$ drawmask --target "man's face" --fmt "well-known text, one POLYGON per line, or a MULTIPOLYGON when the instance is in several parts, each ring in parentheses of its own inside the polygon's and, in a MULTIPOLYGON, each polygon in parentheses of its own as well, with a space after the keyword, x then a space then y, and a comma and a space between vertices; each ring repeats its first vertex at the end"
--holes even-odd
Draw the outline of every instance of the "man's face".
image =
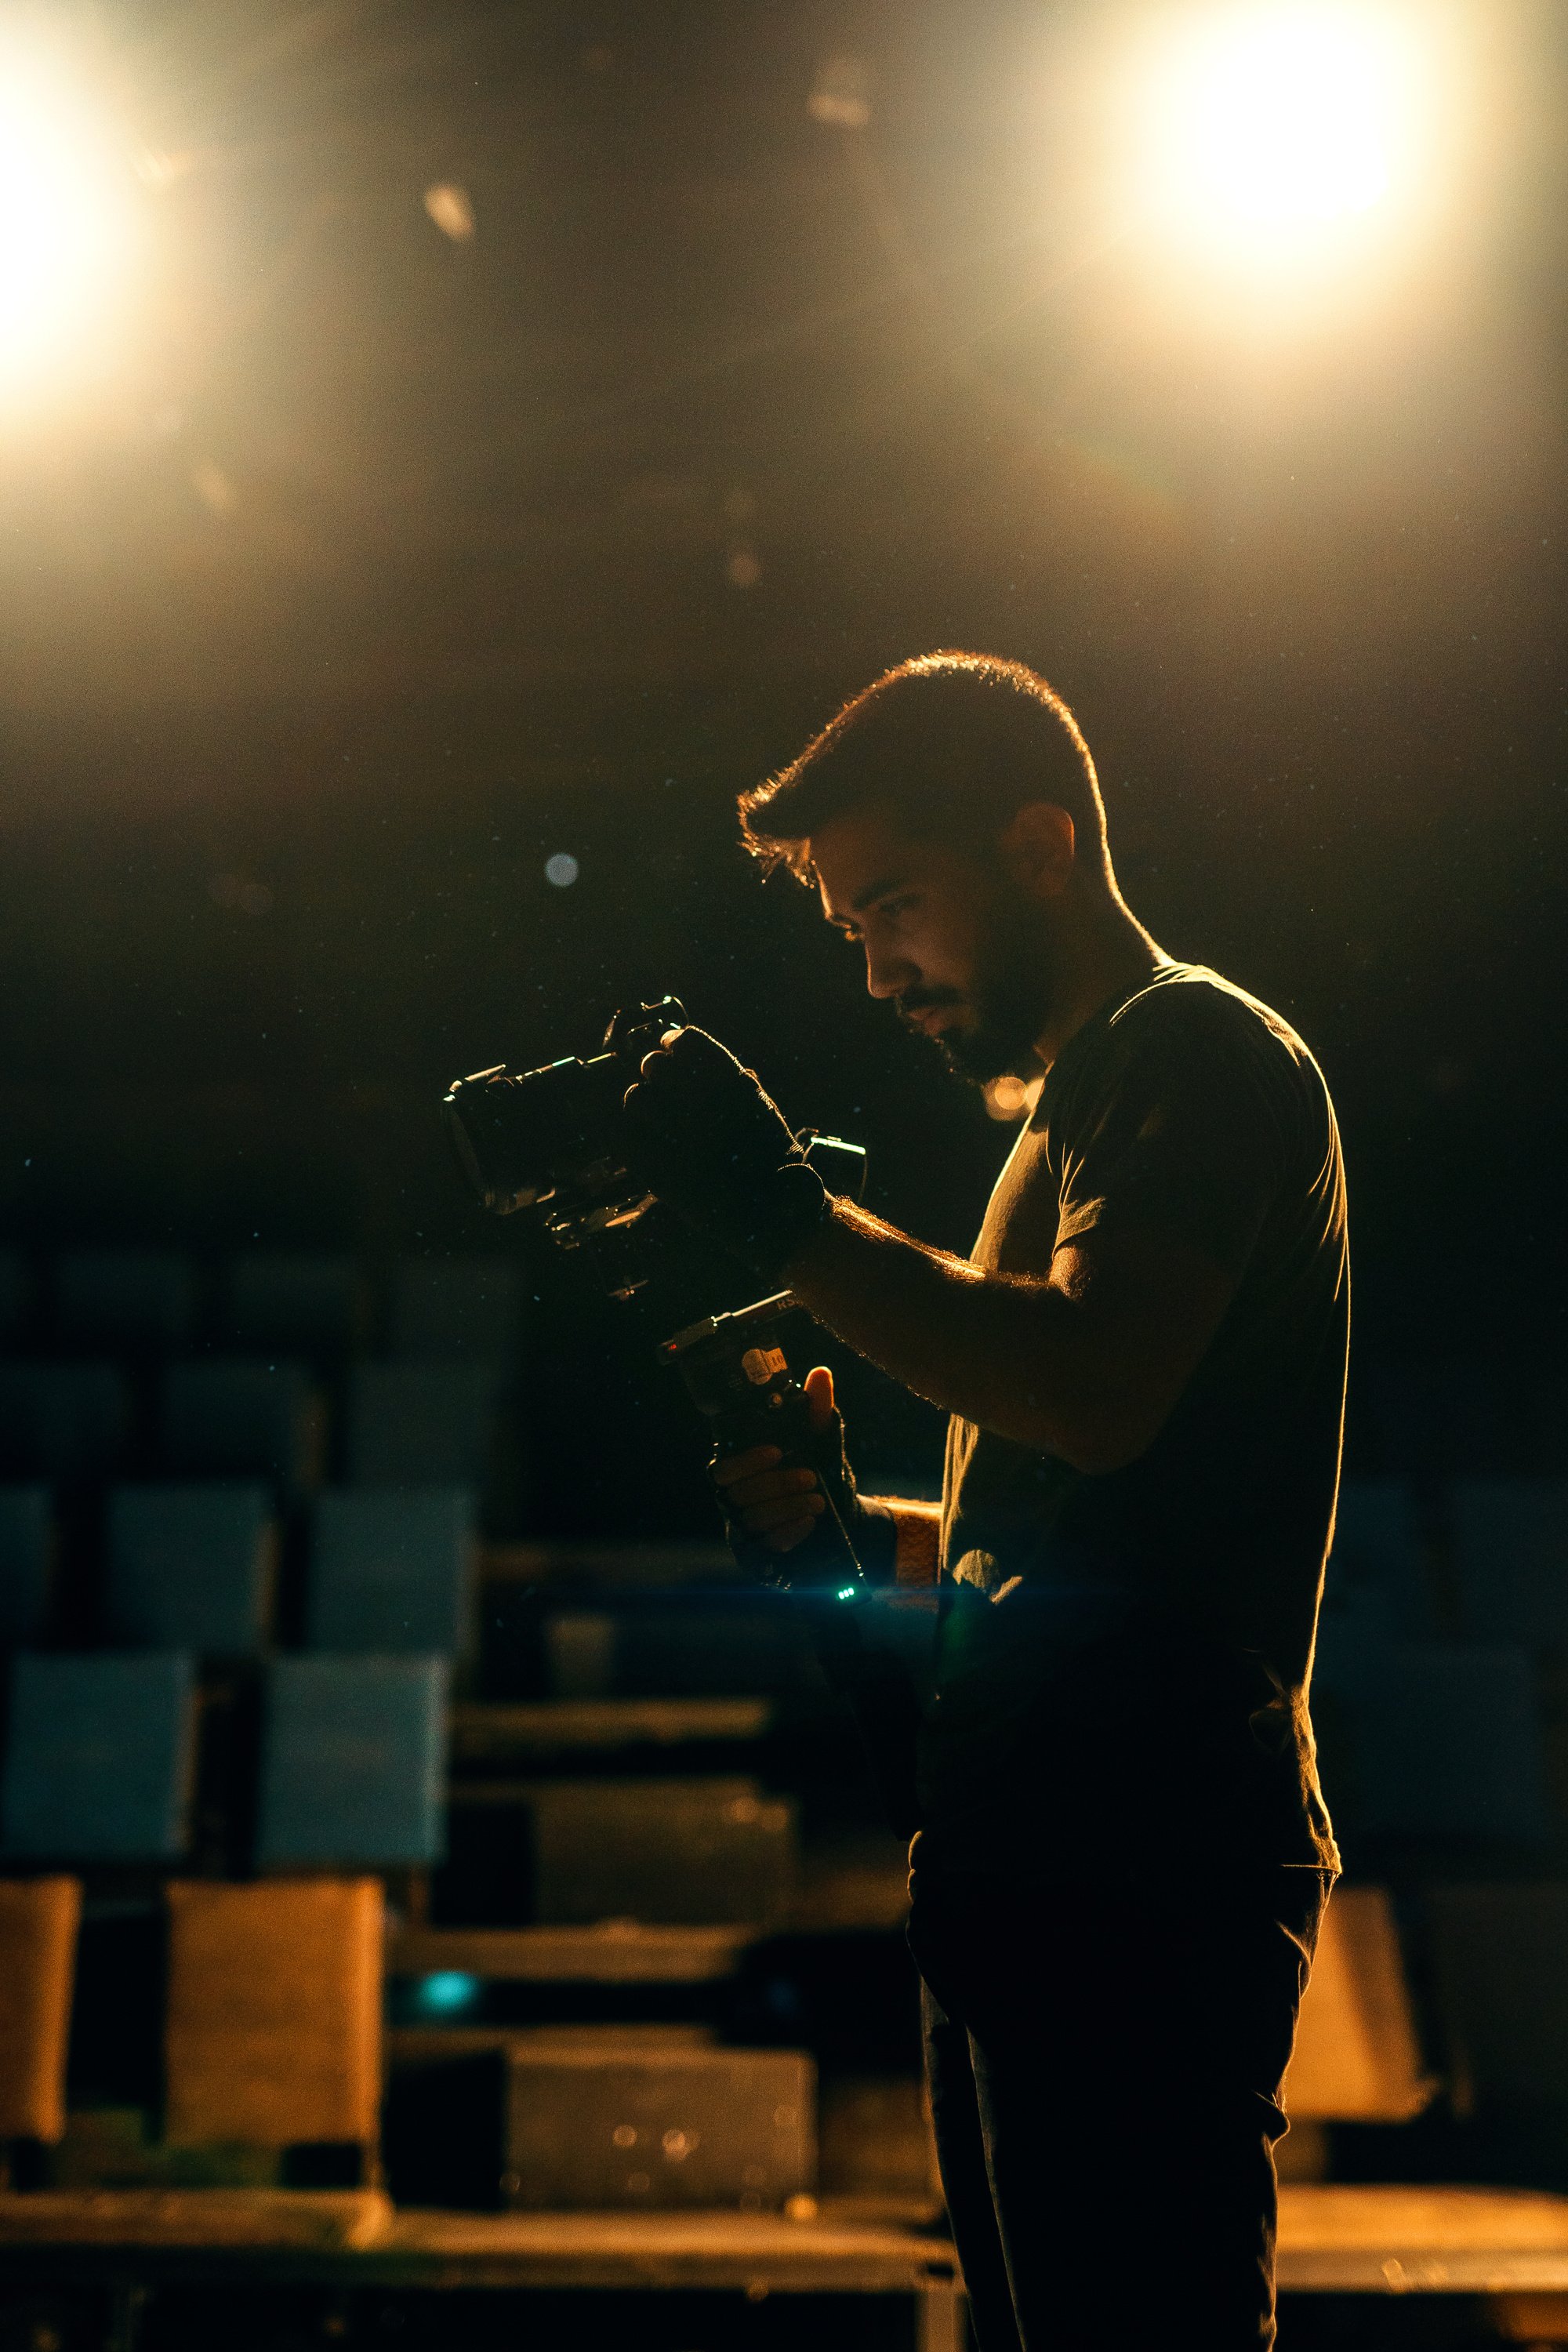
POLYGON ((873 996, 893 1000, 905 1024, 934 1038, 952 1070, 979 1084, 1033 1066, 1032 1047, 1047 1024, 1055 992, 1050 909, 1008 877, 999 854, 992 863, 906 834, 887 813, 870 809, 834 819, 811 838, 809 848, 826 919, 865 949, 868 988, 873 996))

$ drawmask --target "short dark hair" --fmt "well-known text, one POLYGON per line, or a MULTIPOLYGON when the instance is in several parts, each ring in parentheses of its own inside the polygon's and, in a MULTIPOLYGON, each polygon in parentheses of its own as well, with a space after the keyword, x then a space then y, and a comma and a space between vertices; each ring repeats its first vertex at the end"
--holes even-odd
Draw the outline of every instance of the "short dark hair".
POLYGON ((1049 801, 1069 812, 1085 855, 1110 879, 1104 807, 1091 755, 1069 709, 1046 680, 1020 662, 946 649, 917 657, 890 669, 847 703, 790 765, 739 798, 743 842, 768 871, 784 864, 802 880, 811 879, 806 841, 832 819, 859 808, 883 804, 914 834, 981 848, 1031 801, 1049 801))

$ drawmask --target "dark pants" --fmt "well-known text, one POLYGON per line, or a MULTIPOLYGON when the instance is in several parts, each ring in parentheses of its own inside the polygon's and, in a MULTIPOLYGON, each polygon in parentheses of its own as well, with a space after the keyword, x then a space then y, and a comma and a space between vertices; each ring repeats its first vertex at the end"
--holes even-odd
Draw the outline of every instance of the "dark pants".
POLYGON ((1131 2347, 1249 2352, 1275 2344, 1273 2272, 1277 2194, 1272 2147, 1287 2126, 1278 2098, 1331 1874, 1311 1868, 1279 1868, 1226 1884, 1064 1875, 1029 1885, 980 1874, 928 1881, 916 1870, 910 1940, 924 1982, 926 2057, 942 2179, 981 2352, 1131 2352, 1131 2347))

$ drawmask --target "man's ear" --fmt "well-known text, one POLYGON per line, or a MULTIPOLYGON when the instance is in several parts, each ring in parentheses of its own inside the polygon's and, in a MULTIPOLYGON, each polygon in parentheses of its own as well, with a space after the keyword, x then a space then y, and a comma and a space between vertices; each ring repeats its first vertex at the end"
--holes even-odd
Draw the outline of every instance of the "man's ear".
POLYGON ((1066 808, 1047 801, 1036 801, 1020 808, 1001 835, 999 846, 1009 877, 1032 895, 1042 899, 1060 897, 1069 884, 1076 862, 1076 831, 1072 816, 1066 808))

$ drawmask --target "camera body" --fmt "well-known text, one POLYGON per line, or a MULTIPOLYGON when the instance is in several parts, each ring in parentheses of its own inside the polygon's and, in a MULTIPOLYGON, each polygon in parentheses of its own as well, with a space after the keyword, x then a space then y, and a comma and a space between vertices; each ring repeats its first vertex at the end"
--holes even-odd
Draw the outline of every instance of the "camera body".
POLYGON ((569 1057, 514 1075, 502 1064, 455 1082, 442 1102, 444 1123, 458 1165, 486 1211, 500 1216, 536 1207, 554 1239, 565 1248, 591 1247, 602 1260, 605 1285, 613 1296, 628 1297, 644 1279, 627 1255, 627 1244, 652 1201, 626 1169, 621 1129, 622 1104, 646 1055, 687 1018, 679 999, 667 997, 617 1012, 608 1026, 600 1053, 589 1058, 569 1057))
MULTIPOLYGON (((624 1145, 622 1102, 647 1053, 687 1019, 679 1000, 669 996, 617 1012, 596 1056, 569 1057, 514 1075, 503 1064, 453 1083, 443 1101, 443 1118, 458 1165, 484 1209, 499 1216, 535 1209, 558 1245, 589 1253, 610 1296, 630 1298, 647 1279, 644 1222, 658 1203, 629 1172, 624 1145)), ((716 1458, 761 1444, 777 1444, 787 1462, 810 1457, 809 1417, 804 1388, 790 1368, 783 1326, 797 1310, 788 1292, 689 1327, 659 1348, 660 1358, 679 1372, 712 1432, 716 1458)), ((759 1559, 755 1565, 773 1581, 849 1600, 864 1589, 864 1573, 842 1526, 829 1510, 805 1542, 781 1559, 759 1559)), ((867 1161, 862 1147, 805 1129, 796 1142, 832 1192, 860 1198, 867 1161)))
MULTIPOLYGON (((596 1056, 569 1057, 514 1075, 502 1064, 454 1082, 442 1102, 444 1122, 459 1167, 485 1211, 500 1216, 533 1208, 561 1247, 591 1251, 610 1296, 630 1297, 647 1278, 638 1260, 639 1227, 655 1202, 626 1169, 621 1107, 646 1055, 688 1018, 679 998, 667 997, 616 1012, 596 1056)), ((860 1199, 867 1160, 860 1146, 804 1129, 796 1141, 830 1190, 860 1199)))

